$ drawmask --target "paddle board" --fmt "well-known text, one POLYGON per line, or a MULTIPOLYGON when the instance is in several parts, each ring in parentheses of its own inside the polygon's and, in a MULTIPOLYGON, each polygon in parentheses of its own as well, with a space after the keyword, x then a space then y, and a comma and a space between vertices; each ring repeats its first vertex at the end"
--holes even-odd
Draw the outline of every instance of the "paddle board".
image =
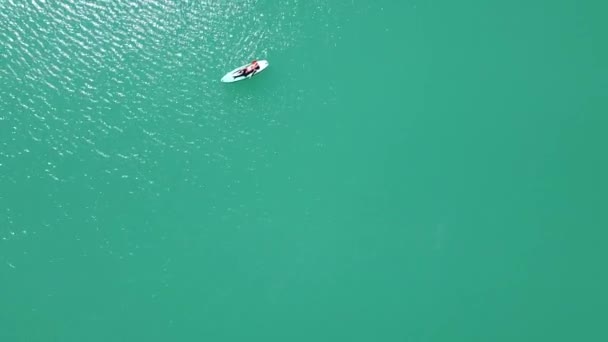
POLYGON ((245 68, 251 64, 251 63, 244 65, 233 70, 229 72, 223 77, 222 76, 221 82, 228 83, 236 82, 250 78, 266 69, 269 65, 268 61, 264 60, 258 60, 259 69, 253 73, 249 75, 245 76, 241 76, 236 73, 245 68))

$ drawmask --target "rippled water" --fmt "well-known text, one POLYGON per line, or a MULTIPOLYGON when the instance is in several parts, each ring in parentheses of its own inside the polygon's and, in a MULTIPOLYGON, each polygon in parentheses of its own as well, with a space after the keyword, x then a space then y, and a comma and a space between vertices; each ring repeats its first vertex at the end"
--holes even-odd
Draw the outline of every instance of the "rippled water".
MULTIPOLYGON (((0 1, 0 56, 2 63, 0 70, 0 184, 11 190, 0 196, 4 212, 0 233, 5 239, 27 220, 14 216, 11 210, 24 182, 44 184, 46 190, 31 194, 48 196, 55 209, 69 211, 53 198, 69 189, 69 184, 86 185, 91 192, 85 196, 85 205, 93 206, 90 199, 102 192, 101 185, 120 184, 128 194, 163 191, 155 186, 164 178, 160 163, 169 163, 163 157, 181 155, 176 162, 184 164, 184 181, 195 187, 205 187, 198 174, 190 173, 190 164, 203 156, 207 163, 221 169, 230 168, 230 154, 224 151, 236 143, 256 149, 254 142, 260 139, 259 129, 241 123, 256 93, 235 97, 235 90, 220 86, 218 80, 228 70, 252 58, 267 58, 292 46, 299 36, 296 1, 272 1, 272 11, 265 11, 261 3, 256 1, 84 1, 12 1, 0 1)), ((262 126, 277 125, 276 110, 291 104, 279 102, 281 87, 256 90, 276 99, 272 110, 263 103, 258 103, 256 115, 265 122, 262 126)), ((43 219, 38 223, 53 225, 43 219)), ((262 156, 269 151, 256 151, 262 156)))
POLYGON ((0 0, 0 342, 27 341, 351 341, 607 341, 603 321, 608 283, 604 270, 606 231, 606 98, 607 62, 605 6, 601 1, 482 2, 370 0, 0 0), (218 81, 227 72, 253 58, 269 59, 270 68, 252 80, 228 85, 218 81))

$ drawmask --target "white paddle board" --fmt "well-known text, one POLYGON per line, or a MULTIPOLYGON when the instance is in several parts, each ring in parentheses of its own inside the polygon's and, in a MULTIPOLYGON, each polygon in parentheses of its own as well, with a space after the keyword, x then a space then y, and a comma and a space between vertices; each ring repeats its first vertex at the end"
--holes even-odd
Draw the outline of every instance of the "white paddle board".
POLYGON ((266 69, 269 65, 268 61, 264 60, 257 60, 258 64, 260 68, 253 73, 249 75, 245 76, 238 75, 238 72, 243 69, 250 65, 251 63, 244 65, 233 70, 229 72, 223 77, 222 76, 221 82, 230 83, 248 79, 261 72, 266 69))

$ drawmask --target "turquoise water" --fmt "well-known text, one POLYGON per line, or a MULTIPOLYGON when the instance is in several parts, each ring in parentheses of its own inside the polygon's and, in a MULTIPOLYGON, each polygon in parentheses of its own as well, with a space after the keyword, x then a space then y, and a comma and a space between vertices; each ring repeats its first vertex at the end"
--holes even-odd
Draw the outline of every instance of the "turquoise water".
POLYGON ((606 211, 608 51, 605 41, 607 5, 601 2, 547 1, 490 4, 479 1, 252 1, 0 0, 0 326, 0 341, 542 341, 605 340, 608 335, 603 327, 608 279, 605 269, 608 216, 606 211), (255 58, 269 60, 270 68, 248 81, 225 85, 218 81, 226 72, 255 58))

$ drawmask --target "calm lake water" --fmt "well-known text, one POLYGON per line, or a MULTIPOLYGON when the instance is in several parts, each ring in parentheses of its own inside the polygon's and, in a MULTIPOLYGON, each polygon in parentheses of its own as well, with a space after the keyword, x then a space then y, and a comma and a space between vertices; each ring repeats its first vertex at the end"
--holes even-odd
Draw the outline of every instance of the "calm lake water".
POLYGON ((607 131, 608 55, 605 1, 512 1, 507 3, 475 1, 167 0, 0 0, 0 341, 144 341, 290 341, 608 341, 605 325, 608 281, 607 131), (218 82, 226 72, 253 59, 268 59, 271 67, 250 80, 232 84, 218 82))

